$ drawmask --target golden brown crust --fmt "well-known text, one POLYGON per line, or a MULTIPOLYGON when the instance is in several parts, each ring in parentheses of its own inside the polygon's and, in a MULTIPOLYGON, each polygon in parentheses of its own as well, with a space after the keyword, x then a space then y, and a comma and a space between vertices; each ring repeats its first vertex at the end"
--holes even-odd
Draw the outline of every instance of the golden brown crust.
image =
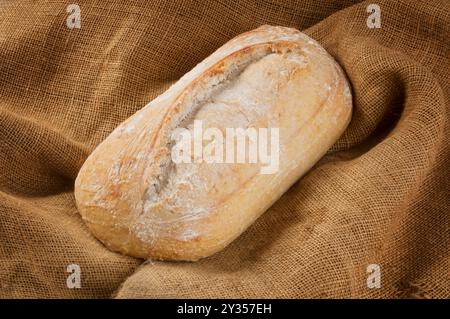
POLYGON ((265 26, 236 37, 222 47, 186 75, 166 92, 123 123, 93 152, 81 169, 76 181, 75 194, 79 211, 93 233, 109 248, 135 257, 169 260, 196 260, 210 255, 222 249, 238 236, 322 156, 341 134, 349 122, 351 114, 351 98, 348 84, 340 67, 315 41, 294 29, 265 26), (256 173, 261 164, 223 164, 219 167, 204 164, 177 165, 171 162, 171 133, 178 127, 190 127, 195 119, 200 119, 209 125, 223 129, 228 126, 280 127, 280 170, 270 175, 256 173))

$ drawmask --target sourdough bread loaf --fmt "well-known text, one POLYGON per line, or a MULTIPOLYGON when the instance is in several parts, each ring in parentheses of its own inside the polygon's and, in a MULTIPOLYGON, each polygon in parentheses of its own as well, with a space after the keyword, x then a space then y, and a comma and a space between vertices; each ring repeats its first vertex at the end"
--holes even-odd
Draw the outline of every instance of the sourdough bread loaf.
MULTIPOLYGON (((317 42, 295 29, 264 26, 232 39, 189 72, 164 93, 121 124, 94 150, 81 169, 75 183, 75 195, 80 214, 94 235, 112 250, 136 257, 163 260, 183 260, 194 261, 220 251, 243 232, 297 180, 319 160, 341 135, 350 121, 352 105, 349 85, 339 65, 317 42), (225 135, 229 129, 267 129, 278 134, 275 144, 269 144, 268 149, 279 152, 277 165, 271 167, 261 160, 251 161, 249 153, 244 154, 246 162, 236 162, 237 153, 223 162, 212 162, 193 154, 188 155, 191 161, 178 162, 174 160, 174 149, 179 146, 180 137, 174 133, 181 129, 195 137, 197 123, 201 123, 204 131, 210 128, 225 135)), ((210 135, 200 146, 210 149, 220 139, 210 135)), ((231 147, 239 148, 234 141, 231 147)))

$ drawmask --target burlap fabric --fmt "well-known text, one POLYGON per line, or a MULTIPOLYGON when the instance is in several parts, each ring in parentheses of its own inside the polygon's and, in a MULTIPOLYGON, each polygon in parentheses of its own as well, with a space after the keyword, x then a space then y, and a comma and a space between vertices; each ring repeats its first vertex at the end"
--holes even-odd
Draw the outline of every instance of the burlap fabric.
POLYGON ((180 297, 423 297, 428 298, 450 297, 450 14, 448 1, 320 1, 298 0, 194 1, 76 1, 81 9, 81 28, 69 29, 66 24, 68 1, 3 1, 0 7, 0 297, 180 297), (242 236, 222 252, 196 263, 145 262, 110 252, 91 235, 78 214, 73 197, 73 183, 79 169, 90 152, 122 121, 141 108, 199 62, 232 37, 263 24, 291 26, 303 30, 321 43, 341 63, 351 81, 354 97, 354 115, 348 130, 323 160, 293 187, 242 236), (66 284, 68 264, 78 264, 81 268, 81 289, 69 289, 66 284), (368 29, 366 8, 373 2, 381 7, 381 28, 368 29), (381 289, 367 287, 367 266, 374 263, 381 267, 381 289))

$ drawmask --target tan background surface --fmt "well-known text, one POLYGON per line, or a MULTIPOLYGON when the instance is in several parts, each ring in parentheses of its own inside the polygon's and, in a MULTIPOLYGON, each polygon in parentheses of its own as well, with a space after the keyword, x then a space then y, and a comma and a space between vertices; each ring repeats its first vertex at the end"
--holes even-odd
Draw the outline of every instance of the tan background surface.
POLYGON ((0 1, 0 297, 293 297, 450 297, 450 13, 448 1, 376 1, 382 9, 382 29, 369 29, 366 25, 368 2, 349 1, 265 0, 227 1, 155 1, 77 1, 81 8, 81 29, 67 29, 66 22, 68 1, 0 1), (82 163, 97 144, 122 121, 146 104, 199 62, 232 37, 262 24, 285 25, 303 30, 321 43, 343 66, 352 84, 354 97, 354 116, 348 130, 324 159, 306 176, 297 183, 241 237, 221 253, 196 263, 144 262, 108 251, 88 231, 76 210, 73 194, 73 182, 82 163), (382 289, 368 289, 366 285, 366 266, 371 263, 380 264, 382 273, 382 289), (73 263, 81 266, 82 289, 68 289, 66 266, 73 263))

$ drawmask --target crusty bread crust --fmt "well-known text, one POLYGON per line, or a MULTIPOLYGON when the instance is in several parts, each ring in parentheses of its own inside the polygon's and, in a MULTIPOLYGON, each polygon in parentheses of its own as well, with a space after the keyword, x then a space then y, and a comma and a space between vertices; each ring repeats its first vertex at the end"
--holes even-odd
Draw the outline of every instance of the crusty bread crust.
POLYGON ((331 56, 314 40, 294 29, 264 26, 234 38, 190 71, 168 90, 121 124, 94 150, 81 169, 75 183, 75 197, 81 215, 95 236, 111 249, 135 257, 165 260, 197 260, 221 250, 237 237, 279 198, 287 189, 316 163, 343 133, 351 118, 351 94, 345 75, 331 56), (280 164, 277 173, 267 175, 258 173, 262 164, 209 164, 205 163, 175 164, 171 161, 171 133, 179 127, 190 129, 193 121, 199 119, 209 126, 223 130, 227 127, 276 127, 280 129, 280 164))

